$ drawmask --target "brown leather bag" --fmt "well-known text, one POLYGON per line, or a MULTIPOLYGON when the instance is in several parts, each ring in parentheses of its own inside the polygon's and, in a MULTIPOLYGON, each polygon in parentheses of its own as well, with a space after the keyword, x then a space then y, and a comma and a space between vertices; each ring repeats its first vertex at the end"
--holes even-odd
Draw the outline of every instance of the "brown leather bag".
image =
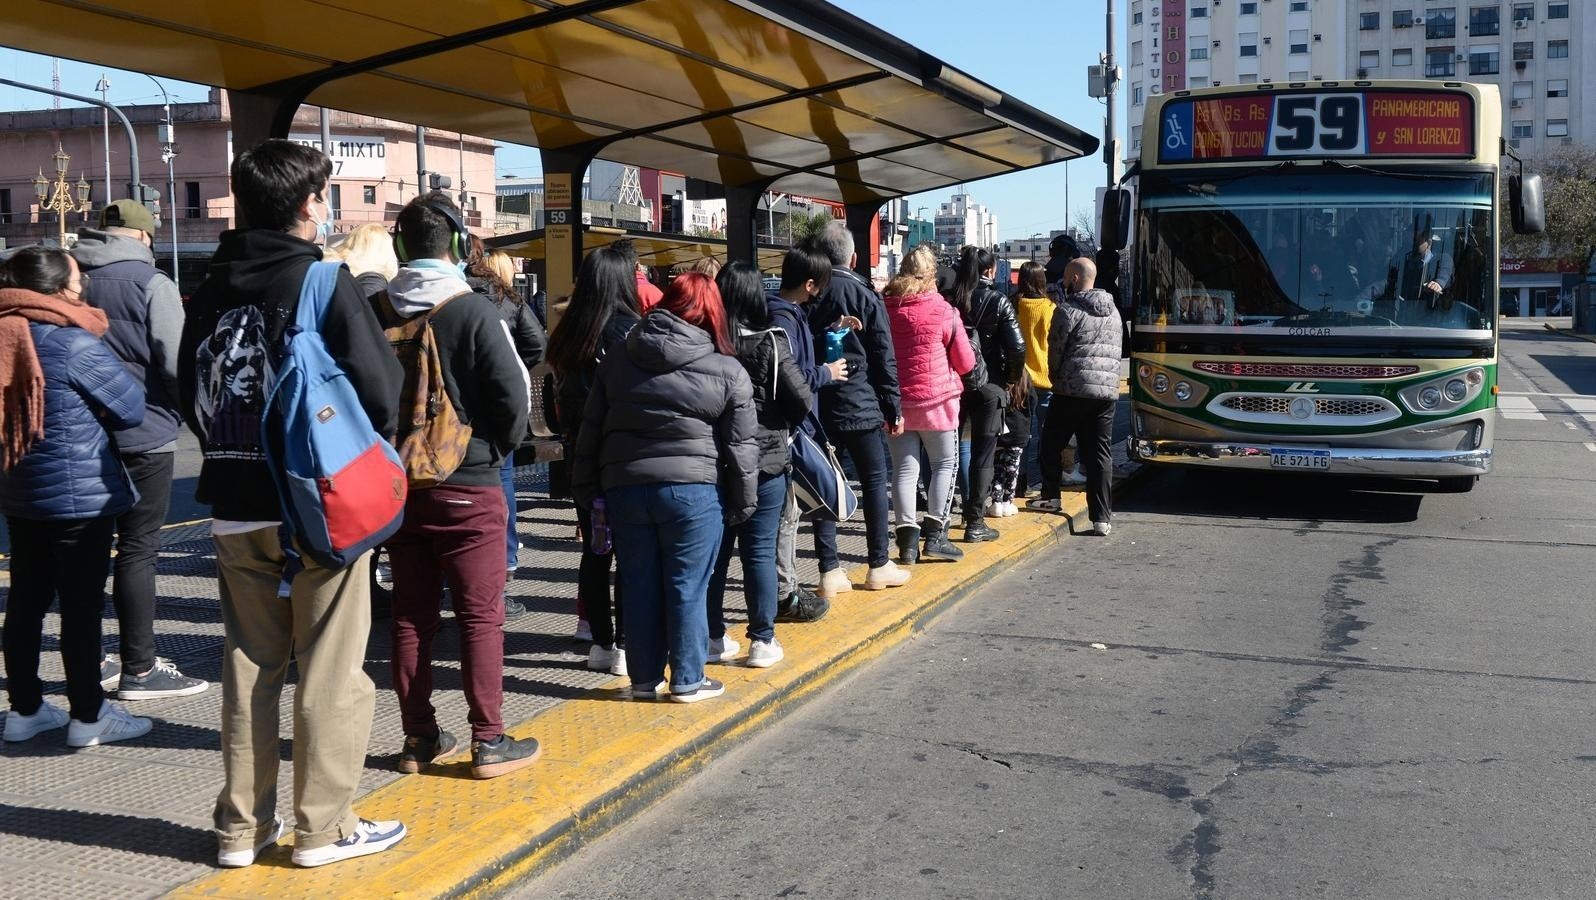
POLYGON ((412 489, 426 489, 442 483, 456 471, 463 462, 473 429, 460 418, 447 393, 441 360, 430 318, 455 298, 445 300, 426 313, 407 319, 401 319, 384 297, 372 305, 382 313, 384 331, 404 371, 400 425, 395 443, 412 489))

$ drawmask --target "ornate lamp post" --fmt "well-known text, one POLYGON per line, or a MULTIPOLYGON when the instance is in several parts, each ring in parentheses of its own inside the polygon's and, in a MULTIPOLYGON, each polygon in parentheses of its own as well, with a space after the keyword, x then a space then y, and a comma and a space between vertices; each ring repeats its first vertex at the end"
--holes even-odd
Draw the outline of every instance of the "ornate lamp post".
POLYGON ((33 181, 41 212, 52 211, 58 215, 58 246, 65 248, 67 231, 66 218, 69 213, 86 213, 90 207, 89 200, 90 186, 81 175, 76 184, 68 184, 67 177, 70 158, 58 143, 58 152, 52 156, 56 177, 53 182, 40 172, 33 181))

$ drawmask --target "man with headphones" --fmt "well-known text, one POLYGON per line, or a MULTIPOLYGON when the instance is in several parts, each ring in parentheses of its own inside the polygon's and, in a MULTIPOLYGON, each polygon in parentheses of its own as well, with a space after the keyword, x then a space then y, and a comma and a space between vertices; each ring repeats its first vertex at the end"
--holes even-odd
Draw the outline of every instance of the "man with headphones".
MULTIPOLYGON (((506 507, 499 470, 526 431, 529 411, 528 385, 508 332, 492 302, 471 290, 462 271, 470 237, 452 200, 436 191, 412 200, 398 215, 394 246, 403 266, 376 303, 389 305, 379 317, 389 321, 428 316, 448 401, 470 434, 462 463, 433 487, 412 486, 400 531, 387 542, 394 580, 392 677, 406 736, 399 760, 400 772, 418 772, 456 752, 457 738, 440 728, 430 699, 432 643, 439 626, 443 584, 448 581, 460 637, 460 659, 471 730, 473 775, 492 778, 530 765, 541 751, 535 739, 514 740, 505 734, 502 720, 506 507)), ((401 418, 398 439, 402 442, 413 426, 401 418)))

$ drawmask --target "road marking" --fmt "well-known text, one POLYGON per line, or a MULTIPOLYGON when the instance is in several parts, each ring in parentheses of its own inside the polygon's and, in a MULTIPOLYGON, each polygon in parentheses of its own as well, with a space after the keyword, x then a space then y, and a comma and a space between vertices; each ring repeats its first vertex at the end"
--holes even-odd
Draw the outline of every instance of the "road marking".
POLYGON ((1588 450, 1592 452, 1596 452, 1596 442, 1585 442, 1584 447, 1588 450))
POLYGON ((1501 415, 1508 419, 1545 421, 1545 415, 1538 411, 1533 402, 1526 396, 1498 396, 1498 408, 1501 415))
POLYGON ((1588 423, 1596 424, 1596 397, 1578 397, 1574 398, 1563 398, 1561 401, 1588 423))

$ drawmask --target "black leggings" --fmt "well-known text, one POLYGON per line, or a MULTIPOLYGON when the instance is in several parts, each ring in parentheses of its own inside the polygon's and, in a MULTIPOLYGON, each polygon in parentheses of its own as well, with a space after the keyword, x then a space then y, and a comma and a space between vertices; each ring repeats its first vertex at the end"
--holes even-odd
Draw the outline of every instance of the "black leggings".
POLYGON ((624 642, 624 629, 621 601, 621 585, 617 580, 613 586, 613 603, 611 571, 614 558, 613 547, 610 553, 596 554, 590 550, 591 518, 590 511, 578 505, 576 511, 583 546, 579 566, 578 595, 584 607, 594 642, 607 647, 624 642))
POLYGON ((989 383, 982 388, 964 393, 961 404, 961 422, 970 428, 970 458, 968 475, 962 482, 964 489, 961 499, 964 520, 970 521, 982 518, 994 478, 994 461, 998 438, 1003 425, 1003 403, 1006 392, 1002 386, 989 383))
POLYGON ((45 615, 59 597, 61 626, 60 651, 65 668, 71 717, 80 721, 97 722, 105 694, 100 685, 101 623, 105 584, 110 564, 114 517, 70 520, 36 520, 7 516, 7 525, 12 543, 12 577, 2 638, 10 706, 21 715, 34 715, 43 703, 43 685, 38 675, 45 615))

